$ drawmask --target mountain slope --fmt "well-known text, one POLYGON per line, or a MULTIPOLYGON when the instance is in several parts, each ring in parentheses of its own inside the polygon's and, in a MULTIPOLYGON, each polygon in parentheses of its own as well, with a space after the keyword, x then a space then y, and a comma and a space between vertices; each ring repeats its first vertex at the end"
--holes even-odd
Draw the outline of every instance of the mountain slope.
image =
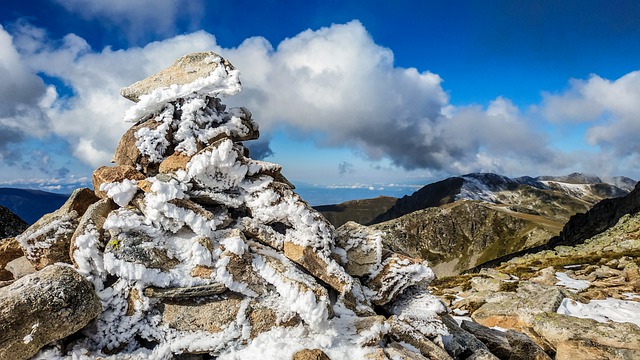
POLYGON ((2 239, 16 236, 23 232, 29 225, 24 221, 17 215, 12 212, 7 208, 3 206, 0 206, 0 239, 2 239))
POLYGON ((545 243, 562 229, 562 222, 553 221, 537 215, 519 213, 511 210, 506 206, 493 204, 474 200, 463 200, 437 207, 417 211, 389 221, 371 226, 373 229, 385 231, 383 243, 394 251, 428 260, 437 276, 445 276, 457 274, 485 262, 525 248, 531 248, 545 243))
POLYGON ((338 227, 349 221, 354 221, 361 224, 366 224, 370 222, 377 216, 385 212, 395 204, 398 199, 394 197, 382 196, 370 199, 354 200, 332 205, 323 205, 313 207, 318 211, 334 226, 338 227))
MULTIPOLYGON (((537 205, 547 202, 557 204, 560 209, 569 206, 569 216, 577 212, 588 210, 595 203, 605 198, 624 196, 629 192, 612 184, 605 183, 597 177, 584 175, 576 173, 563 177, 551 177, 545 176, 536 178, 528 177, 510 178, 492 173, 474 173, 457 177, 453 177, 427 185, 410 195, 399 199, 396 204, 386 212, 376 217, 370 224, 375 224, 397 218, 415 211, 431 207, 435 207, 462 199, 479 200, 498 204, 505 203, 520 207, 525 212, 538 212, 537 205), (540 196, 539 201, 534 201, 536 196, 540 196), (520 200, 521 195, 526 198, 520 200), (546 192, 542 190, 551 190, 546 192)), ((618 183, 626 185, 634 181, 630 179, 623 180, 616 178, 618 183)))
MULTIPOLYGON (((395 206, 374 219, 372 224, 387 217, 391 219, 370 226, 386 232, 385 244, 396 251, 428 259, 437 275, 453 275, 468 270, 486 262, 528 249, 542 246, 559 234, 565 224, 574 214, 586 212, 597 202, 607 197, 625 195, 626 191, 613 185, 600 182, 600 178, 575 174, 560 179, 547 177, 536 178, 524 177, 514 179, 494 174, 469 174, 461 177, 447 179, 424 187, 412 195, 398 200, 395 206)), ((587 225, 581 223, 578 227, 588 229, 587 225)))
POLYGON ((45 214, 56 210, 67 200, 68 195, 47 192, 36 190, 9 188, 0 188, 0 204, 6 207, 29 224, 32 224, 45 214))

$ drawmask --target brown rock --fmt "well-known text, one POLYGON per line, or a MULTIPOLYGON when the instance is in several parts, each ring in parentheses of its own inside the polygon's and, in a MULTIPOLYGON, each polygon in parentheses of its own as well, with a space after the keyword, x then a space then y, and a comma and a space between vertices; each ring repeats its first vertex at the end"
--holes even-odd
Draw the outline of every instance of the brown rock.
POLYGON ((72 236, 78 224, 79 220, 83 215, 89 206, 98 200, 90 189, 84 188, 75 190, 67 201, 61 208, 52 213, 45 215, 23 233, 16 238, 20 244, 28 260, 32 263, 36 270, 42 269, 46 266, 60 262, 71 263, 69 252, 72 236))
POLYGON ((376 314, 369 299, 365 294, 365 291, 359 279, 357 278, 353 278, 352 285, 349 291, 339 295, 339 300, 342 301, 345 306, 356 313, 356 315, 364 317, 376 315, 376 314))
POLYGON ((79 217, 83 216, 87 209, 91 205, 99 200, 91 189, 87 188, 81 188, 75 190, 61 207, 58 211, 65 213, 70 213, 75 211, 79 217))
POLYGON ((318 349, 305 349, 297 352, 293 355, 292 360, 330 360, 330 358, 322 351, 318 349))
POLYGON ((24 255, 18 258, 11 261, 6 265, 5 270, 7 270, 13 274, 13 279, 18 279, 25 276, 36 272, 36 270, 30 261, 24 255))
POLYGON ((231 323, 235 321, 243 298, 236 294, 230 293, 226 295, 204 298, 196 298, 181 300, 164 300, 161 310, 162 316, 162 323, 167 325, 171 328, 184 331, 196 331, 200 330, 212 333, 216 333, 221 331, 231 323))
POLYGON ((371 300, 375 305, 383 305, 393 300, 406 288, 421 282, 429 282, 434 278, 434 274, 427 264, 427 263, 421 260, 408 257, 400 254, 392 253, 381 264, 382 268, 373 279, 367 281, 363 284, 375 292, 375 294, 371 300))
POLYGON ((120 182, 126 179, 133 180, 144 180, 146 177, 134 167, 129 165, 119 165, 112 167, 102 166, 94 171, 92 180, 95 193, 99 198, 107 198, 107 194, 99 189, 101 185, 107 183, 120 182))
POLYGON ((167 174, 170 173, 174 173, 179 170, 186 170, 187 163, 191 160, 190 156, 177 152, 175 152, 169 156, 164 159, 160 164, 159 169, 159 173, 167 174))
POLYGON ((251 238, 278 251, 283 251, 284 236, 269 226, 261 223, 251 218, 246 217, 239 220, 243 232, 247 238, 251 238))
POLYGON ((180 58, 171 66, 154 75, 139 81, 125 88, 121 89, 121 95, 131 101, 138 102, 141 96, 149 94, 154 90, 162 88, 167 88, 173 85, 182 85, 191 83, 199 78, 209 76, 218 66, 222 65, 228 70, 232 70, 235 68, 227 60, 212 52, 200 52, 188 54, 180 58))
POLYGON ((356 333, 363 337, 363 342, 359 345, 368 346, 372 346, 379 343, 386 334, 388 330, 385 324, 386 318, 381 315, 374 315, 376 316, 358 317, 354 320, 354 324, 356 331, 356 333))
POLYGON ((145 180, 141 180, 137 182, 137 184, 138 188, 142 190, 145 193, 147 193, 151 191, 152 182, 146 179, 145 180))
POLYGON ((341 268, 336 264, 334 260, 323 256, 310 247, 305 247, 286 241, 284 242, 284 255, 291 260, 302 266, 313 275, 326 283, 339 292, 343 293, 349 290, 351 286, 350 276, 345 272, 340 272, 341 268), (331 272, 329 269, 339 269, 340 273, 331 272))
POLYGON ((406 348, 400 344, 396 342, 392 342, 383 350, 386 355, 389 359, 417 360, 425 360, 429 359, 433 360, 437 360, 439 358, 433 357, 427 358, 406 348))
POLYGON ((104 241, 105 233, 103 226, 109 213, 117 208, 117 205, 110 199, 102 199, 89 206, 84 214, 80 219, 77 227, 71 238, 69 255, 71 260, 77 269, 78 265, 74 257, 74 253, 78 248, 77 240, 80 235, 87 234, 92 231, 96 231, 96 234, 100 240, 99 249, 103 251, 106 241, 104 241))
POLYGON ((7 264, 11 261, 20 257, 24 255, 19 243, 15 238, 7 238, 3 239, 0 239, 0 269, 4 269, 7 264))
POLYGON ((372 352, 368 353, 365 357, 365 360, 389 360, 383 348, 375 348, 372 352))
POLYGON ((532 320, 532 326, 533 330, 552 345, 556 350, 561 343, 571 340, 589 340, 596 344, 614 348, 622 348, 636 350, 640 350, 640 327, 634 324, 628 323, 618 323, 614 322, 602 323, 592 319, 579 318, 560 314, 553 312, 544 312, 534 316, 532 320))
MULTIPOLYGON (((13 274, 9 271, 4 269, 0 269, 0 282, 4 282, 13 281, 14 279, 13 274)), ((4 286, 8 285, 10 284, 7 284, 4 286)))
POLYGON ((211 278, 212 274, 214 273, 214 269, 213 268, 201 265, 196 265, 192 270, 190 275, 193 277, 205 278, 206 279, 211 278))
POLYGON ((270 330, 275 327, 290 327, 298 325, 301 320, 299 317, 295 316, 285 321, 278 319, 277 311, 270 307, 263 304, 259 301, 252 301, 248 310, 248 319, 251 326, 250 338, 253 339, 259 335, 270 330))
POLYGON ((346 263, 342 264, 349 275, 362 277, 372 274, 382 262, 382 232, 374 230, 371 228, 364 226, 352 221, 348 221, 336 230, 336 245, 345 250, 347 254, 347 259, 346 263))
POLYGON ((70 267, 53 265, 33 274, 24 277, 18 280, 11 285, 0 289, 0 359, 27 359, 34 355, 42 346, 63 338, 74 333, 82 328, 101 312, 101 303, 92 286, 86 279, 70 267))
POLYGON ((419 350, 421 354, 430 359, 452 359, 446 351, 434 343, 412 326, 405 322, 399 319, 396 315, 392 315, 387 321, 390 326, 389 336, 393 339, 399 342, 404 342, 413 346, 419 350))
POLYGON ((572 340, 559 343, 557 349, 555 360, 600 360, 604 359, 627 360, 635 360, 640 359, 640 350, 636 350, 612 347, 599 344, 589 340, 572 340))
MULTIPOLYGON (((129 128, 121 138, 115 152, 112 162, 119 166, 128 166, 135 167, 140 166, 143 173, 152 176, 157 175, 159 164, 152 161, 148 156, 141 154, 141 153, 136 144, 137 140, 136 134, 140 129, 145 128, 152 130, 156 129, 163 123, 154 119, 150 119, 129 128)), ((171 129, 168 129, 166 138, 170 144, 172 137, 171 129)), ((167 152, 172 151, 169 148, 167 152)))
MULTIPOLYGON (((270 280, 268 280, 272 285, 276 284, 281 287, 286 287, 288 292, 296 291, 300 294, 299 299, 304 299, 306 303, 309 299, 309 295, 315 297, 314 303, 317 307, 312 314, 303 314, 311 316, 301 319, 313 326, 318 326, 324 323, 332 313, 332 309, 327 289, 319 284, 313 277, 305 273, 292 262, 288 259, 280 254, 276 253, 271 249, 255 242, 248 241, 250 249, 253 253, 254 260, 253 264, 256 271, 260 276, 266 275, 270 280), (324 307, 326 307, 326 312, 324 312, 324 307)), ((293 299, 289 298, 282 301, 296 301, 293 299)))

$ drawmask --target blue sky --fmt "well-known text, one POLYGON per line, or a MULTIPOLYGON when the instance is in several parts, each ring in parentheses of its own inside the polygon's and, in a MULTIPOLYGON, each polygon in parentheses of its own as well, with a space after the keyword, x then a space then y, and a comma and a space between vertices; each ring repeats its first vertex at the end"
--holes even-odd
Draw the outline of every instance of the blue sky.
POLYGON ((253 148, 253 154, 284 165, 284 172, 314 204, 382 194, 404 195, 431 181, 475 171, 496 172, 511 176, 570 173, 574 171, 639 178, 640 142, 640 3, 636 1, 322 1, 240 1, 118 0, 108 1, 42 0, 4 4, 0 17, 0 113, 0 186, 28 187, 63 192, 89 183, 92 169, 108 163, 119 138, 130 124, 122 123, 122 114, 132 104, 118 96, 118 89, 166 67, 184 53, 207 50, 217 51, 241 69, 244 91, 224 101, 233 106, 248 106, 261 126, 262 139, 253 148))

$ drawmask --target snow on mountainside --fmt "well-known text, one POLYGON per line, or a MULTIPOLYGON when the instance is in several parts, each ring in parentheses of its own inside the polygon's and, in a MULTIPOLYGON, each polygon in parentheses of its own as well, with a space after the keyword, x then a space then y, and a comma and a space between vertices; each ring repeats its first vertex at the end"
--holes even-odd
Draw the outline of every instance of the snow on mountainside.
POLYGON ((472 173, 457 177, 453 177, 427 185, 410 195, 399 199, 396 204, 384 213, 379 215, 368 224, 375 224, 397 218, 415 211, 438 206, 461 200, 476 200, 496 204, 513 205, 516 212, 520 210, 530 213, 539 213, 541 207, 553 206, 559 208, 569 208, 569 216, 577 212, 584 212, 591 206, 602 199, 623 196, 629 193, 634 187, 636 182, 628 178, 619 177, 611 179, 611 183, 604 182, 598 177, 584 175, 577 173, 561 177, 542 176, 535 178, 526 176, 515 178, 489 173, 472 173), (623 186, 618 188, 615 184, 623 186))
POLYGON ((629 193, 635 186, 636 182, 632 179, 621 177, 612 177, 609 183, 594 175, 587 175, 576 173, 565 176, 554 177, 550 176, 509 178, 504 176, 488 173, 474 173, 461 176, 464 181, 456 200, 464 199, 500 203, 500 198, 497 193, 516 190, 521 185, 526 185, 543 190, 558 190, 570 196, 593 203, 605 198, 620 197, 629 193))

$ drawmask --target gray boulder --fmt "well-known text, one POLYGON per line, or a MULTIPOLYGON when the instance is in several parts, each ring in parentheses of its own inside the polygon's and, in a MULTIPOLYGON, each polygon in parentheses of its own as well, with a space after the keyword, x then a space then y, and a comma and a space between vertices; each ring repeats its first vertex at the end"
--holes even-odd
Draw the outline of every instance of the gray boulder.
POLYGON ((63 338, 76 332, 85 326, 103 310, 100 301, 91 284, 71 267, 59 265, 53 265, 18 280, 9 286, 0 289, 0 359, 28 359, 36 353, 45 345, 63 338))

